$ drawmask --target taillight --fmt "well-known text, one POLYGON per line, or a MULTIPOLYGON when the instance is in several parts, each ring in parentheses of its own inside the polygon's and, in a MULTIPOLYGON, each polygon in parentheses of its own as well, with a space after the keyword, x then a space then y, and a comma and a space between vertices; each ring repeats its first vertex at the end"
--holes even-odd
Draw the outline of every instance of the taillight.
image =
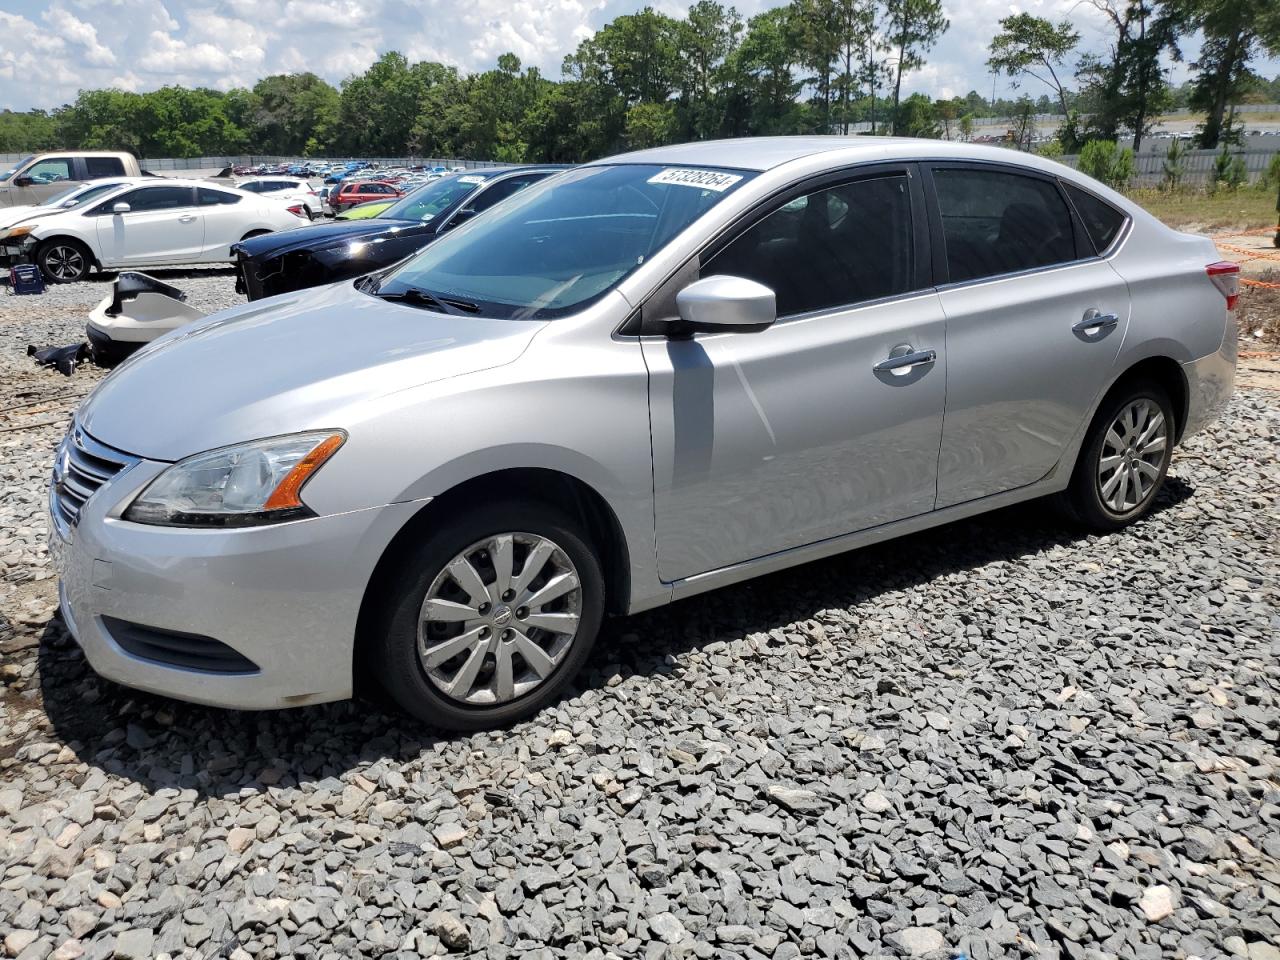
POLYGON ((1240 283, 1240 264, 1228 261, 1219 261, 1206 266, 1206 273, 1209 278, 1226 299, 1227 310, 1234 310, 1239 297, 1240 283))
POLYGON ((292 205, 287 208, 288 212, 299 217, 305 217, 306 215, 304 205, 292 205))

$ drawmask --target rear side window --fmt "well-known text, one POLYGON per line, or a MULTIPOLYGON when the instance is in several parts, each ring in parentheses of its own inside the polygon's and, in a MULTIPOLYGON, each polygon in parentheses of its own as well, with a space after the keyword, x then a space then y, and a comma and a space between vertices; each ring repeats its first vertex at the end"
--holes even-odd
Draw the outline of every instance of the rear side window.
POLYGON ((502 200, 518 192, 542 177, 513 177, 507 180, 497 183, 480 193, 468 206, 477 213, 492 207, 502 200))
POLYGON ((1002 171, 943 168, 932 171, 942 223, 950 282, 961 282, 1064 263, 1075 259, 1075 246, 1069 209, 1055 185, 1045 180, 1002 171))
POLYGON ((86 157, 85 160, 88 178, 92 179, 125 175, 124 163, 117 157, 86 157))
POLYGON ((841 184, 794 199, 756 223, 715 256, 701 272, 703 276, 730 275, 756 280, 775 291, 779 316, 800 314, 906 293, 913 289, 913 249, 909 190, 906 175, 891 175, 841 184))
POLYGON ((1095 249, 1100 254, 1104 253, 1112 244, 1127 219, 1125 214, 1091 194, 1071 184, 1063 182, 1063 186, 1076 210, 1095 249))
POLYGON ((198 203, 203 206, 212 205, 228 205, 238 203, 241 198, 237 195, 210 188, 198 187, 198 203))

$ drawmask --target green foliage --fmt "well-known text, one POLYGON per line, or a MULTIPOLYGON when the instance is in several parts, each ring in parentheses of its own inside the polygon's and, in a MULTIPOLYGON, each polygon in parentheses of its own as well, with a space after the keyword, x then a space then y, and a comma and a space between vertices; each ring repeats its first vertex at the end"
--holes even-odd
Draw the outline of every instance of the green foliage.
POLYGON ((1273 190, 1280 189, 1280 152, 1273 155, 1268 165, 1261 175, 1258 185, 1260 190, 1273 190))
MULTIPOLYGON (((1003 18, 1000 22, 1001 31, 991 41, 988 63, 992 70, 999 70, 1016 79, 1023 75, 1029 76, 1049 86, 1056 93, 1063 115, 1069 114, 1066 89, 1057 72, 1079 42, 1080 37, 1067 19, 1055 24, 1046 19, 1026 13, 1019 13, 1003 18)), ((1073 126, 1070 140, 1063 139, 1063 147, 1068 153, 1076 148, 1073 126)))
POLYGON ((1084 144, 1079 156, 1078 170, 1116 189, 1120 189, 1127 185, 1134 173, 1134 155, 1131 149, 1118 147, 1115 141, 1101 140, 1090 140, 1084 144))
POLYGON ((1225 188, 1230 191, 1234 191, 1246 183, 1248 178, 1247 169, 1244 159, 1240 155, 1229 153, 1227 144, 1223 142, 1221 152, 1215 157, 1210 186, 1210 191, 1215 191, 1220 188, 1225 188))
POLYGON ((941 0, 885 0, 889 45, 896 57, 893 100, 893 132, 898 135, 902 118, 899 110, 901 83, 904 73, 924 65, 924 55, 949 27, 950 21, 944 16, 941 0))
POLYGON ((1180 185, 1185 172, 1187 148, 1183 147, 1180 139, 1173 139, 1162 161, 1162 187, 1170 190, 1177 189, 1180 185))
POLYGON ((1052 159, 1057 159, 1063 156, 1066 152, 1061 142, 1055 139, 1047 141, 1039 146, 1036 150, 1036 153, 1041 156, 1052 159))
POLYGON ((910 96, 900 104, 895 119, 895 127, 901 136, 929 138, 939 138, 942 134, 942 128, 938 121, 934 104, 927 96, 918 93, 910 96))

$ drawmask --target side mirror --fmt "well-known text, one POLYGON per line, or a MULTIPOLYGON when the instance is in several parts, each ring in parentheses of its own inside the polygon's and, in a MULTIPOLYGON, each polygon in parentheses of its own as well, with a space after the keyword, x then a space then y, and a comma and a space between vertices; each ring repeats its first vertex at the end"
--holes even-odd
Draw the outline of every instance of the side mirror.
POLYGON ((22 187, 28 187, 34 185, 35 182, 33 178, 29 176, 20 176, 14 179, 15 186, 22 187))
POLYGON ((769 327, 776 320, 776 298, 773 290, 753 280, 734 276, 718 275, 703 278, 682 289, 677 295, 676 303, 683 330, 690 332, 759 332, 769 327))
POLYGON ((130 212, 131 206, 126 202, 120 201, 122 202, 117 202, 113 205, 112 210, 113 214, 118 215, 130 212))

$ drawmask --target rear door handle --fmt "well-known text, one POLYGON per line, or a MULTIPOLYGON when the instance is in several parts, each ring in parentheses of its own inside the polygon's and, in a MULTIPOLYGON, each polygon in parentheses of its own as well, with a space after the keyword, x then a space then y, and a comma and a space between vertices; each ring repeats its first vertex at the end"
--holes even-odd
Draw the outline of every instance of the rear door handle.
POLYGON ((189 215, 184 215, 178 218, 178 222, 183 223, 188 223, 193 221, 197 218, 193 215, 187 214, 189 215))
POLYGON ((873 368, 875 373, 889 372, 898 375, 904 375, 916 366, 932 364, 936 361, 936 351, 931 349, 915 351, 908 346, 906 352, 896 353, 900 348, 895 348, 895 354, 875 364, 873 368))
POLYGON ((1073 333, 1090 334, 1113 328, 1118 324, 1120 318, 1115 314, 1100 314, 1096 308, 1091 308, 1085 312, 1084 317, 1072 325, 1073 333))

